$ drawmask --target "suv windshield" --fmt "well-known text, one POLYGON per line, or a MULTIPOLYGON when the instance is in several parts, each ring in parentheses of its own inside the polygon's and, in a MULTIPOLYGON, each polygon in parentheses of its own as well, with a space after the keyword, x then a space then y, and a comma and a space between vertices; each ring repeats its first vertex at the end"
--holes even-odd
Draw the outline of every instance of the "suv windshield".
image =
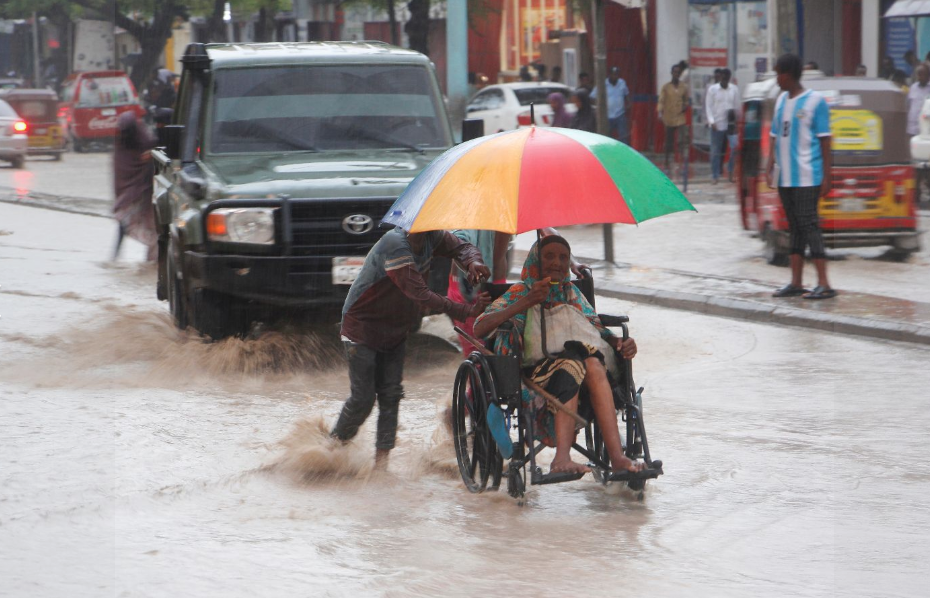
POLYGON ((533 88, 513 89, 516 97, 521 106, 527 106, 532 103, 537 105, 546 104, 549 95, 554 92, 558 92, 568 96, 570 91, 563 87, 531 87, 533 88))
POLYGON ((445 148, 451 145, 446 124, 442 119, 429 70, 425 67, 408 65, 341 65, 231 69, 218 69, 214 74, 213 120, 208 145, 212 153, 236 153, 403 148, 445 148))

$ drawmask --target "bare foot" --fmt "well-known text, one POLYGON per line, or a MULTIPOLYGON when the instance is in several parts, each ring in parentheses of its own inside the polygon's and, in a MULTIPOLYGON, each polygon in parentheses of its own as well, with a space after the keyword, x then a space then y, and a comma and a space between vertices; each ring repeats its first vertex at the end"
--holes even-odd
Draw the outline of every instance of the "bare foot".
POLYGON ((591 471, 589 467, 575 462, 570 459, 559 459, 553 461, 550 466, 550 473, 586 473, 591 471))
POLYGON ((646 464, 643 462, 635 462, 624 456, 620 461, 612 459, 612 472, 619 472, 624 471, 637 472, 646 468, 646 464))

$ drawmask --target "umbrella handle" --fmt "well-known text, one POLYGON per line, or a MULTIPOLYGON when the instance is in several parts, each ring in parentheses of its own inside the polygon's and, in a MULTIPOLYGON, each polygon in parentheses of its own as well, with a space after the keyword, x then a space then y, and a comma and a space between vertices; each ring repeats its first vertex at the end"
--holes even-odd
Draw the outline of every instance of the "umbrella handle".
POLYGON ((535 112, 534 103, 532 102, 531 101, 530 106, 531 125, 535 126, 536 125, 535 118, 535 112))
MULTIPOLYGON (((544 305, 540 305, 540 330, 542 350, 544 357, 552 361, 553 358, 548 351, 546 334, 545 311, 544 305)), ((540 277, 542 265, 540 243, 542 237, 540 229, 537 229, 537 241, 536 246, 537 256, 537 260, 539 264, 540 272, 540 277)), ((531 116, 532 114, 532 105, 531 103, 531 116)))

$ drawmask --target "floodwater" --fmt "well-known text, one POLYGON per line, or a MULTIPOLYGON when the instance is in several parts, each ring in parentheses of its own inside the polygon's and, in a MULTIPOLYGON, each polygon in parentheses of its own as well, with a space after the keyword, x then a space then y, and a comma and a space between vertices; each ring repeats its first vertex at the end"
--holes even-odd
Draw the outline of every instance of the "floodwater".
POLYGON ((642 386, 652 454, 665 462, 665 475, 648 484, 644 501, 619 488, 599 486, 590 476, 573 483, 531 488, 523 507, 501 492, 472 495, 464 489, 439 415, 448 403, 458 355, 444 339, 449 326, 439 317, 410 341, 399 440, 387 473, 372 473, 373 425, 346 448, 333 447, 325 437, 347 393, 346 373, 334 327, 270 330, 250 339, 208 344, 176 331, 152 292, 154 272, 144 264, 104 262, 114 230, 103 220, 12 206, 3 208, 0 264, 0 595, 33 597, 316 596, 403 597, 548 594, 678 596, 925 596, 930 583, 930 464, 926 458, 930 348, 709 317, 600 299, 601 311, 628 314, 641 352, 635 362, 636 383, 642 386))
POLYGON ((458 357, 442 339, 421 333, 412 339, 398 445, 387 474, 371 473, 372 425, 349 448, 334 448, 325 437, 346 393, 347 381, 334 333, 328 330, 269 332, 257 339, 207 344, 177 333, 163 313, 125 309, 46 338, 5 338, 4 347, 24 345, 24 357, 1 359, 4 466, 0 492, 0 560, 5 595, 30 596, 284 596, 423 596, 558 591, 599 595, 693 595, 918 596, 927 588, 930 526, 926 495, 930 474, 926 459, 926 349, 622 305, 605 300, 601 308, 629 311, 640 347, 637 382, 646 386, 645 403, 653 454, 666 462, 666 475, 648 485, 643 502, 619 488, 602 488, 589 477, 574 483, 530 489, 526 506, 519 507, 503 492, 471 496, 457 477, 452 449, 437 416, 447 402, 458 357))

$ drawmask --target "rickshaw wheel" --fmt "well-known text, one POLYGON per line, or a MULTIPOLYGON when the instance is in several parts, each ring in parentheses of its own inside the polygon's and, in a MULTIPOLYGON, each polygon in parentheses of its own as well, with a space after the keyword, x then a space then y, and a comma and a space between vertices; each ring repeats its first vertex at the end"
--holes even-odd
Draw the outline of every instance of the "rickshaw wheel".
POLYGON ((474 362, 466 360, 460 365, 455 380, 452 409, 453 425, 453 439, 457 460, 464 484, 471 493, 479 493, 485 491, 492 469, 492 459, 497 456, 485 417, 487 408, 485 388, 479 368, 474 362))

